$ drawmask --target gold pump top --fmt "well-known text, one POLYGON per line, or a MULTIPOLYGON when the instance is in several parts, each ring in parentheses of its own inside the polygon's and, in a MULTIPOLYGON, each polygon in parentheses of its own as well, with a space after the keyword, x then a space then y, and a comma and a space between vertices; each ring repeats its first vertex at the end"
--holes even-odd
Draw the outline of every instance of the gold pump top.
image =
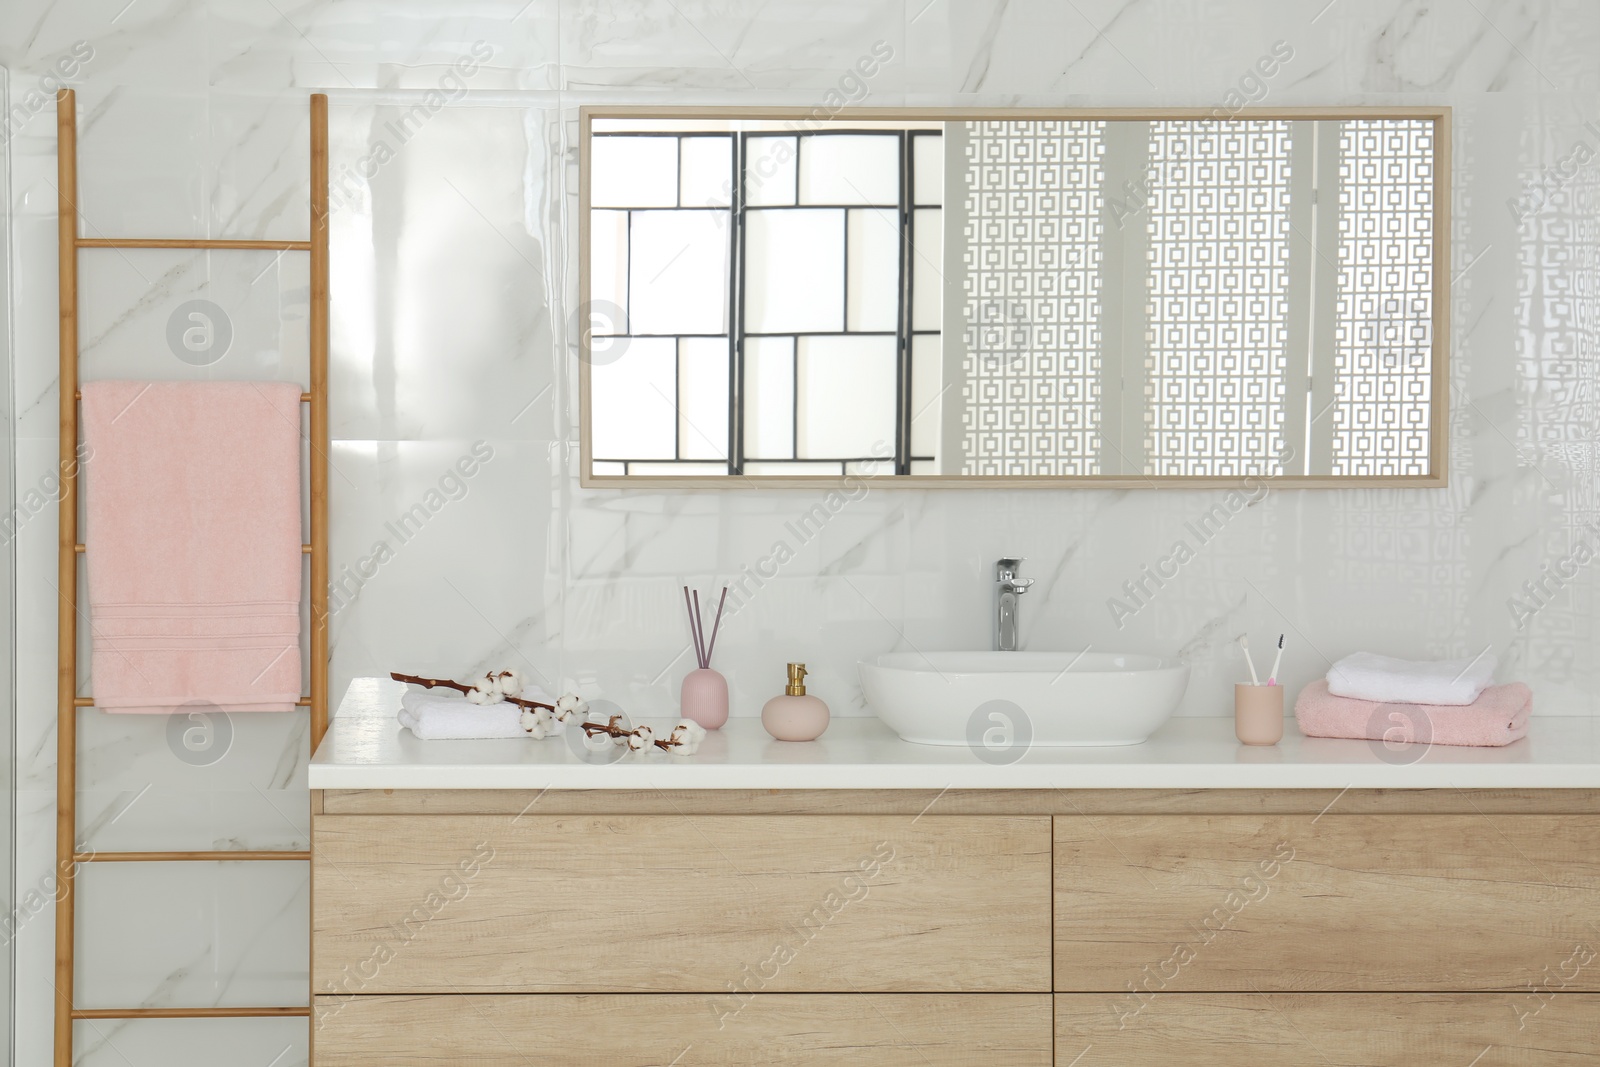
POLYGON ((793 696, 806 695, 804 681, 807 671, 804 663, 789 663, 787 667, 788 681, 785 691, 787 695, 793 696))

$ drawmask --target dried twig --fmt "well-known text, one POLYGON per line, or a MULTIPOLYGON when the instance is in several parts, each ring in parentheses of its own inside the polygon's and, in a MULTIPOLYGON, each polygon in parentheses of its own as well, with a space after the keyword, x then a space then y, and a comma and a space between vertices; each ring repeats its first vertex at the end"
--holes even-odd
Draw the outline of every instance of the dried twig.
POLYGON ((475 694, 485 701, 503 700, 523 708, 521 724, 535 739, 543 739, 574 718, 579 721, 569 723, 584 731, 586 738, 601 735, 626 744, 630 750, 639 751, 652 747, 682 755, 694 755, 707 731, 689 720, 680 721, 665 739, 656 738, 652 727, 642 726, 630 729, 621 725, 622 716, 614 715, 604 724, 584 721, 588 705, 575 695, 565 696, 553 704, 523 699, 504 691, 499 683, 509 678, 517 691, 522 687, 519 679, 509 672, 488 672, 483 684, 466 684, 447 679, 436 679, 394 672, 389 676, 395 680, 427 688, 446 688, 471 696, 475 694))
MULTIPOLYGON (((466 694, 476 691, 476 687, 446 679, 434 679, 392 672, 390 677, 395 680, 428 688, 443 687, 466 694)), ((542 708, 554 711, 555 704, 534 701, 502 694, 501 699, 525 708, 542 708)))

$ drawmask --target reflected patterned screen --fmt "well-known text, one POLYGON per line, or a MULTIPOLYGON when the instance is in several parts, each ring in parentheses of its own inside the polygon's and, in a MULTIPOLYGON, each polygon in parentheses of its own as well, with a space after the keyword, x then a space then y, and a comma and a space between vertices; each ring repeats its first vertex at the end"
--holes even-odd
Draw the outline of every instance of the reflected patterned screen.
POLYGON ((595 117, 588 139, 585 356, 587 477, 676 476, 750 478, 845 475, 1086 477, 1429 476, 1434 466, 1435 118, 866 121, 795 119, 595 117))
POLYGON ((964 152, 966 221, 963 230, 965 324, 962 387, 963 474, 1091 475, 1101 473, 1099 451, 1102 372, 1100 319, 1103 122, 992 122, 969 123, 964 152))
POLYGON ((1427 121, 1348 121, 1341 132, 1339 266, 1333 462, 1334 474, 1423 474, 1428 470, 1432 371, 1432 296, 1433 128, 1427 121))

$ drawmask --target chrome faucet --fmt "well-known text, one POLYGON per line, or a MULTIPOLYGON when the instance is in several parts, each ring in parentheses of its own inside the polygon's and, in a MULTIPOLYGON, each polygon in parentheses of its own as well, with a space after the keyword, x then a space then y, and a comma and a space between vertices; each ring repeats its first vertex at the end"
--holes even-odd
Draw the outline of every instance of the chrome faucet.
POLYGON ((1035 579, 1017 577, 1016 572, 1022 558, 1000 558, 996 564, 996 600, 994 644, 995 651, 1015 651, 1017 647, 1017 598, 1028 590, 1035 579))

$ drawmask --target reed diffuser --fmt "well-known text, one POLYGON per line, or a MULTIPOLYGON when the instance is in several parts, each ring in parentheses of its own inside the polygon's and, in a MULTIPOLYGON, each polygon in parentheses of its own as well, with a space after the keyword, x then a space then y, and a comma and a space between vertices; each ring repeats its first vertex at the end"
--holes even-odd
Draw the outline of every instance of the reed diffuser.
POLYGON ((684 677, 680 695, 680 712, 683 717, 709 730, 719 729, 729 718, 728 688, 726 679, 710 666, 727 594, 727 586, 722 591, 709 641, 706 639, 698 592, 692 594, 686 585, 683 590, 698 667, 684 677))

